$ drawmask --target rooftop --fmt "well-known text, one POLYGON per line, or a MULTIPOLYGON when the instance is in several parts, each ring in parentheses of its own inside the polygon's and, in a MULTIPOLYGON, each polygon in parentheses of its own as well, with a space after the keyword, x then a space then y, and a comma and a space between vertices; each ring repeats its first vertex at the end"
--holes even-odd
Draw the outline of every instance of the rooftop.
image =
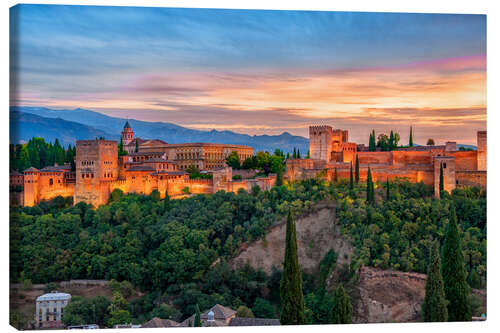
POLYGON ((56 292, 58 291, 53 291, 53 292, 41 295, 42 296, 37 297, 36 301, 46 301, 63 300, 67 300, 71 299, 71 295, 66 293, 56 292))
POLYGON ((281 325, 279 319, 256 318, 250 318, 236 317, 230 320, 229 326, 274 326, 281 325))
POLYGON ((172 327, 176 327, 180 325, 178 322, 171 320, 167 319, 163 319, 156 317, 154 317, 149 321, 142 325, 142 328, 159 328, 172 327))

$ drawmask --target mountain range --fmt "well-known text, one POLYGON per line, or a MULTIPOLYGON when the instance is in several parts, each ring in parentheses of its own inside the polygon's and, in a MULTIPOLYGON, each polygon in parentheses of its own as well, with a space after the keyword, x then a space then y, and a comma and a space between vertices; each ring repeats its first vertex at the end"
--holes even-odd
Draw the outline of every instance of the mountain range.
POLYGON ((26 141, 35 136, 39 136, 48 141, 53 141, 56 137, 64 145, 73 144, 80 139, 90 139, 101 136, 107 139, 119 140, 124 124, 128 120, 134 132, 135 136, 144 139, 160 139, 169 143, 200 142, 238 144, 251 146, 257 151, 262 150, 272 152, 278 148, 285 152, 292 152, 294 148, 298 148, 304 156, 307 152, 309 142, 307 138, 292 135, 287 132, 277 135, 250 135, 237 133, 230 131, 221 131, 213 130, 207 131, 190 129, 175 124, 163 122, 149 122, 108 116, 94 111, 84 109, 64 110, 56 110, 43 107, 17 107, 10 107, 11 121, 11 127, 10 142, 15 143, 26 141))

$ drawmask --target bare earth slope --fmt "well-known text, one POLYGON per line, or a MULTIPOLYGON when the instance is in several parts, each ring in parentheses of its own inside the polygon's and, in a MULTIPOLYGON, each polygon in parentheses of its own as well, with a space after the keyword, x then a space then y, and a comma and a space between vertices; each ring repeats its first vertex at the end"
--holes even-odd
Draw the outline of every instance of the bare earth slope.
MULTIPOLYGON (((312 272, 317 269, 320 261, 329 250, 333 249, 338 255, 337 266, 350 261, 353 249, 350 243, 340 234, 340 226, 336 224, 335 213, 335 206, 331 203, 322 203, 317 205, 312 213, 306 216, 295 219, 297 235, 297 240, 299 255, 299 262, 303 270, 307 272, 312 272)), ((271 272, 273 266, 281 269, 284 254, 286 223, 285 218, 277 225, 272 227, 266 235, 264 239, 244 244, 240 248, 240 253, 229 262, 234 267, 240 267, 248 263, 255 268, 259 268, 267 273, 271 272)))

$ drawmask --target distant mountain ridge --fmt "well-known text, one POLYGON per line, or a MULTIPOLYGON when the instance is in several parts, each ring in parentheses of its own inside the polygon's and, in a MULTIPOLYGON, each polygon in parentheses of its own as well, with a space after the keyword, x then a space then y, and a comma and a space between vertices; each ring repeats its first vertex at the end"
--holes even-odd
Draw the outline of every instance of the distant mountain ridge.
MULTIPOLYGON (((196 130, 165 122, 148 122, 131 119, 111 117, 94 111, 82 109, 66 110, 55 110, 43 107, 16 107, 10 107, 11 114, 15 112, 34 115, 48 119, 58 119, 86 126, 85 133, 103 133, 103 137, 119 140, 124 123, 128 120, 136 136, 145 139, 160 139, 170 143, 198 142, 221 143, 247 145, 253 147, 256 151, 263 150, 271 152, 278 148, 286 152, 292 152, 294 148, 298 148, 304 156, 308 151, 309 139, 299 136, 294 136, 287 132, 277 135, 250 135, 237 133, 230 131, 220 131, 214 130, 208 131, 196 130)), ((29 122, 21 122, 18 126, 22 135, 11 135, 11 141, 26 140, 26 136, 31 133, 35 136, 42 136, 29 128, 29 122)), ((62 128, 58 128, 65 139, 59 138, 64 144, 73 143, 77 139, 81 139, 81 135, 74 132, 72 124, 67 132, 62 128)), ((42 122, 39 118, 38 130, 43 130, 39 133, 48 133, 53 134, 50 125, 51 121, 43 123, 46 127, 42 128, 42 122)), ((95 138, 95 134, 87 138, 95 138)))
POLYGON ((21 143, 26 142, 33 137, 42 137, 47 142, 54 142, 57 138, 61 144, 65 146, 69 144, 74 145, 76 140, 85 139, 92 139, 102 137, 113 139, 119 139, 119 136, 113 135, 107 132, 96 129, 79 123, 56 118, 57 119, 42 117, 34 114, 14 111, 10 111, 10 131, 9 138, 11 143, 21 143))

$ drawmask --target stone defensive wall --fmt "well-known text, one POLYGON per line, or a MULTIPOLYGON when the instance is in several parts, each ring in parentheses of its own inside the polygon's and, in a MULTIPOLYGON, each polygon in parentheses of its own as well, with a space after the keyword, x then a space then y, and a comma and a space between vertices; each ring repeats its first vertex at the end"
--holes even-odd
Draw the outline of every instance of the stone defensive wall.
POLYGON ((450 152, 449 155, 455 157, 455 168, 457 171, 468 170, 476 170, 478 169, 478 165, 477 161, 478 161, 477 151, 456 151, 454 152, 450 152))
POLYGON ((456 174, 457 185, 458 187, 463 186, 478 186, 485 189, 487 185, 487 172, 478 170, 476 171, 456 171, 455 176, 456 174))

